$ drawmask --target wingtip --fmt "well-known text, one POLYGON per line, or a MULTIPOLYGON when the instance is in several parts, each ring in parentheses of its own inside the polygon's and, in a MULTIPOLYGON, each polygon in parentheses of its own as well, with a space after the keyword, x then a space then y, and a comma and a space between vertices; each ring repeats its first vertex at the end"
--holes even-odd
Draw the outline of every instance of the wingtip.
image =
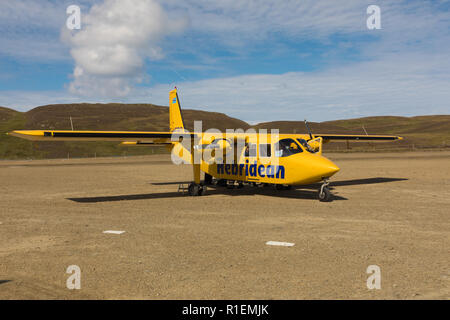
POLYGON ((5 134, 12 137, 15 136, 17 136, 17 130, 12 130, 14 131, 6 132, 5 134))

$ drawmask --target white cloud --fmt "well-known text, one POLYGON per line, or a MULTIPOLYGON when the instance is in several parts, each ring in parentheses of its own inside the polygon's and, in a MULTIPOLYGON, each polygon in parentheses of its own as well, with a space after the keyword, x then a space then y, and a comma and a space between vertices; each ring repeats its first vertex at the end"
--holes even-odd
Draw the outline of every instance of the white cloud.
MULTIPOLYGON (((373 115, 408 115, 450 113, 450 61, 450 14, 435 1, 391 1, 379 0, 323 1, 311 0, 247 1, 169 0, 161 1, 162 9, 154 0, 142 1, 137 8, 134 1, 106 0, 93 7, 90 12, 83 10, 83 29, 72 36, 64 34, 71 48, 71 53, 76 64, 69 94, 62 92, 33 93, 1 92, 0 105, 25 108, 48 103, 91 101, 147 102, 167 105, 169 84, 154 85, 148 89, 136 84, 146 79, 143 69, 146 58, 158 59, 163 56, 158 44, 164 36, 182 27, 174 24, 180 16, 189 17, 189 28, 173 45, 164 47, 164 52, 187 52, 203 63, 200 67, 219 66, 222 58, 216 55, 216 45, 239 54, 251 56, 252 52, 272 54, 287 38, 291 41, 319 41, 330 47, 326 66, 317 71, 304 73, 295 71, 278 75, 252 74, 233 77, 219 76, 210 80, 186 81, 186 77, 179 85, 183 107, 223 112, 248 121, 286 120, 293 119, 326 120, 373 115), (369 4, 378 4, 381 8, 382 30, 366 30, 366 9, 369 4), (359 61, 347 61, 345 65, 338 65, 347 44, 359 61)), ((56 24, 58 13, 49 6, 48 29, 56 24)), ((307 56, 312 54, 306 44, 304 53, 288 46, 288 50, 295 54, 307 56)), ((176 63, 167 59, 163 63, 172 64, 176 63)), ((0 54, 7 50, 0 45, 0 54)), ((11 46, 10 52, 21 49, 11 46)), ((31 12, 41 12, 36 8, 31 12)))
MULTIPOLYGON (((450 114, 450 72, 450 61, 444 62, 444 57, 438 56, 424 62, 421 55, 409 55, 400 57, 392 56, 388 59, 361 63, 337 67, 319 72, 293 72, 276 75, 245 75, 234 77, 176 83, 179 90, 182 108, 200 109, 207 111, 222 112, 252 123, 277 120, 303 120, 320 121, 380 115, 396 115, 411 116, 425 114, 450 114)), ((12 92, 3 94, 0 98, 0 105, 24 109, 41 104, 79 102, 111 102, 150 103, 164 105, 168 105, 168 91, 174 87, 167 85, 158 85, 148 88, 130 88, 130 95, 121 99, 106 99, 99 97, 83 99, 77 96, 68 96, 63 92, 33 93, 35 94, 12 92)))
POLYGON ((86 96, 97 95, 111 97, 119 97, 127 95, 134 84, 142 81, 145 59, 160 59, 163 55, 157 43, 165 36, 181 30, 185 24, 182 20, 170 21, 162 7, 155 0, 143 0, 139 1, 127 0, 106 0, 102 3, 93 6, 88 13, 82 16, 82 27, 80 31, 72 32, 65 28, 62 29, 61 37, 71 48, 70 52, 76 64, 73 75, 74 80, 69 86, 69 92, 86 96))
MULTIPOLYGON (((450 16, 444 2, 429 1, 351 0, 346 1, 304 0, 300 1, 282 0, 275 1, 231 0, 212 1, 208 0, 169 0, 159 1, 164 8, 162 16, 157 14, 161 7, 153 0, 152 13, 144 18, 149 1, 116 1, 123 4, 107 5, 114 1, 88 0, 78 0, 74 3, 82 7, 83 21, 91 16, 103 20, 98 22, 92 21, 97 27, 84 35, 96 40, 100 39, 100 44, 117 41, 128 46, 124 39, 126 32, 130 35, 130 42, 143 41, 139 36, 150 37, 163 33, 174 26, 182 15, 190 20, 189 37, 182 38, 183 49, 207 60, 205 48, 214 48, 217 43, 230 50, 236 50, 241 54, 254 51, 254 45, 268 40, 276 46, 278 38, 289 38, 294 41, 311 40, 328 42, 331 35, 378 35, 381 41, 376 42, 377 51, 370 44, 364 53, 370 56, 381 53, 403 50, 416 50, 421 43, 423 47, 449 47, 449 28, 450 16), (368 33, 366 27, 366 6, 375 3, 381 7, 382 26, 383 30, 368 33), (88 9, 94 4, 97 10, 88 14, 88 9), (138 32, 130 32, 128 25, 135 27, 138 32), (111 10, 109 19, 102 10, 111 10), (137 13, 138 20, 130 19, 137 13), (122 17, 116 22, 110 20, 122 17)), ((51 60, 68 58, 68 52, 57 39, 60 28, 65 25, 66 7, 74 2, 70 0, 57 1, 47 0, 23 0, 19 1, 0 1, 0 52, 16 57, 27 57, 51 60)), ((149 56, 158 56, 161 52, 155 51, 149 56)), ((148 50, 154 50, 157 46, 153 44, 148 50)), ((175 46, 168 46, 168 50, 173 50, 175 46)))

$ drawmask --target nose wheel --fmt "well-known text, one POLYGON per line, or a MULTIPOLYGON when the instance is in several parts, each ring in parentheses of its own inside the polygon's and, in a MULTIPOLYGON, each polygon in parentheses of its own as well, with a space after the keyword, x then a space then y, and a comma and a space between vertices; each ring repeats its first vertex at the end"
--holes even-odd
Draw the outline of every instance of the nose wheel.
POLYGON ((324 181, 320 188, 318 192, 318 197, 319 201, 324 202, 329 202, 333 200, 333 195, 328 188, 329 184, 328 180, 324 180, 324 181))

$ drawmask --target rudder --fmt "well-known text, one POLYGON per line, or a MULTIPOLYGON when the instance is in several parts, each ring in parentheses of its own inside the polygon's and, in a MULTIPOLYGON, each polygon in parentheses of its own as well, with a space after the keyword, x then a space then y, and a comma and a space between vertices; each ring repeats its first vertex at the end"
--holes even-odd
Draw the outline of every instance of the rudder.
POLYGON ((183 118, 181 113, 181 109, 176 86, 175 89, 171 91, 170 90, 169 101, 170 125, 170 130, 171 132, 177 129, 184 129, 184 125, 183 118))

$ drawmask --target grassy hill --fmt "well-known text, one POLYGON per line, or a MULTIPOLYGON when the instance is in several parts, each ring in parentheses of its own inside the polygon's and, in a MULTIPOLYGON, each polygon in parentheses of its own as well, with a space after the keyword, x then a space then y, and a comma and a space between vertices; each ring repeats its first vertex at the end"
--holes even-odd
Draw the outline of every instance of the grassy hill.
MULTIPOLYGON (((168 107, 146 104, 61 104, 41 106, 26 112, 19 112, 8 108, 0 107, 0 159, 29 159, 51 158, 138 155, 166 152, 165 148, 130 148, 119 147, 117 142, 32 142, 5 135, 6 132, 16 129, 54 129, 71 130, 70 116, 75 130, 135 130, 168 131, 169 118, 168 107)), ((363 127, 370 134, 391 134, 402 135, 406 139, 393 143, 371 143, 353 142, 348 144, 344 142, 326 144, 325 150, 355 151, 390 150, 408 150, 416 148, 441 148, 450 146, 450 115, 440 116, 396 117, 388 116, 309 123, 314 133, 365 134, 363 127)), ((193 120, 203 120, 203 130, 211 128, 216 128, 224 131, 228 128, 233 129, 238 128, 247 129, 251 126, 243 121, 229 117, 226 114, 193 110, 183 110, 183 115, 187 129, 193 131, 193 120)), ((304 123, 300 121, 277 121, 257 124, 253 128, 279 129, 281 133, 302 133, 306 132, 304 123)))
POLYGON ((32 142, 21 139, 14 139, 5 135, 6 132, 13 130, 16 128, 26 128, 26 116, 25 114, 8 108, 0 107, 0 159, 12 159, 35 158, 43 158, 45 155, 39 152, 36 147, 32 142))
MULTIPOLYGON (((117 142, 32 142, 5 135, 5 133, 17 129, 50 129, 71 130, 70 116, 75 130, 132 130, 155 131, 169 131, 169 116, 168 107, 146 104, 58 104, 37 107, 27 112, 18 112, 11 109, 0 107, 0 159, 18 159, 29 158, 34 159, 45 158, 80 157, 138 155, 166 152, 166 148, 120 147, 117 142)), ((193 131, 194 120, 202 120, 204 130, 211 128, 216 128, 224 131, 228 128, 250 128, 246 122, 233 118, 221 113, 207 112, 187 109, 183 111, 185 125, 188 130, 193 131)))
MULTIPOLYGON (((365 134, 365 130, 369 134, 389 134, 402 136, 405 139, 394 143, 390 142, 351 142, 348 146, 346 142, 334 142, 325 145, 325 150, 347 150, 349 148, 355 151, 386 150, 393 150, 439 148, 443 148, 450 147, 450 115, 434 115, 432 116, 400 117, 394 116, 387 116, 369 117, 353 119, 329 121, 317 123, 313 122, 309 123, 313 133, 361 134, 365 134)), ((256 128, 279 129, 281 133, 302 133, 306 132, 304 122, 300 121, 279 121, 273 122, 261 123, 255 126, 256 128)))

